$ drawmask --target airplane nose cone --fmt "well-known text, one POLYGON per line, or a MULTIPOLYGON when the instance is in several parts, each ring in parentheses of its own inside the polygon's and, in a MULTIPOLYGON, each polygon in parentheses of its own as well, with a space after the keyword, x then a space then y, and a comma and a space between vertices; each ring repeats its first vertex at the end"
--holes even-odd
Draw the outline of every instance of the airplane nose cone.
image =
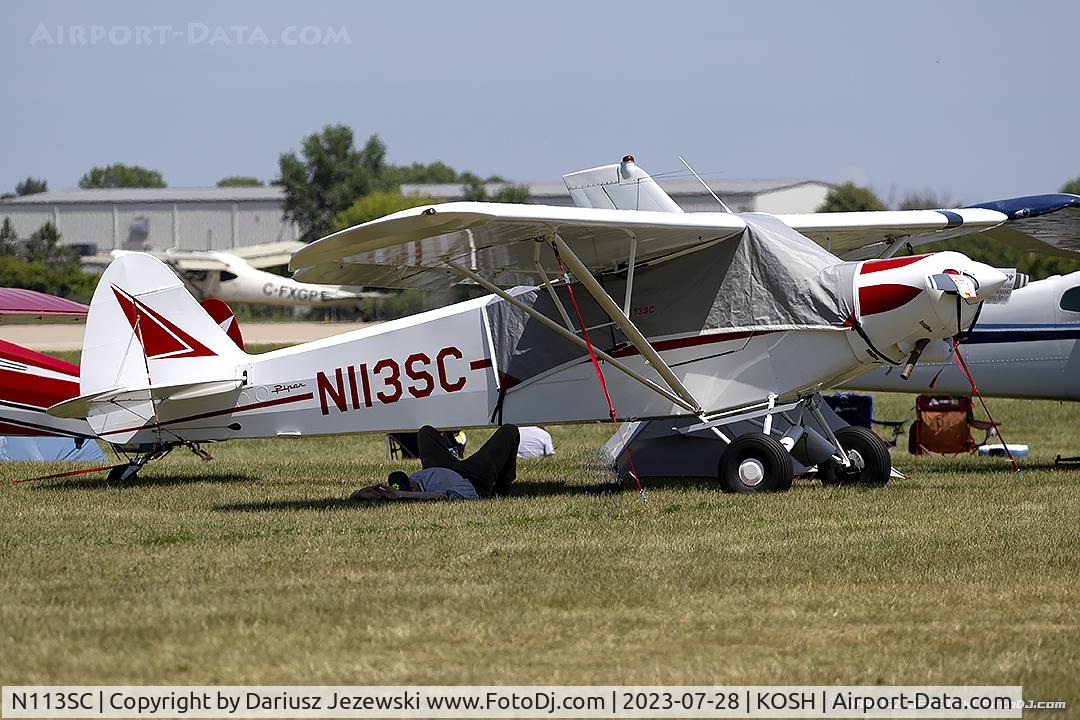
POLYGON ((972 262, 967 269, 967 273, 977 281, 977 288, 975 296, 976 301, 984 301, 988 299, 1001 289, 1008 280, 1008 276, 1000 270, 980 262, 972 262))

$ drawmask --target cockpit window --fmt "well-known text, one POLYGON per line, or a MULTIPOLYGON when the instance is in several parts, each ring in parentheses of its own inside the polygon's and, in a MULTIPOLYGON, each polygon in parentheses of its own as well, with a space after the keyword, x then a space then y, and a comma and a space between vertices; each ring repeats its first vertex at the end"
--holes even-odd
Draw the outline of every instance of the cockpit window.
POLYGON ((226 282, 237 278, 237 275, 228 271, 224 270, 220 272, 220 278, 221 282, 226 282))
POLYGON ((1066 290, 1061 297, 1060 304, 1061 309, 1073 312, 1080 312, 1080 285, 1066 290))

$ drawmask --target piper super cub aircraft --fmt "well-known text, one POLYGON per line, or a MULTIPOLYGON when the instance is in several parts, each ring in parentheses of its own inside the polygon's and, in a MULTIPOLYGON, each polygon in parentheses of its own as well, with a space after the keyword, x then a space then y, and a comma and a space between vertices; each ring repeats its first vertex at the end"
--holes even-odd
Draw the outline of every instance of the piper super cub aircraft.
MULTIPOLYGON (((423 424, 447 427, 592 421, 612 418, 695 417, 694 429, 713 428, 739 417, 762 418, 762 431, 729 438, 718 473, 722 489, 742 492, 787 489, 792 481, 791 454, 869 482, 883 483, 889 476, 890 457, 877 437, 857 432, 811 437, 798 418, 819 416, 815 394, 889 357, 914 353, 926 342, 971 326, 981 304, 1006 284, 1006 274, 954 252, 877 261, 843 261, 769 214, 685 213, 628 156, 623 162, 578 174, 589 181, 571 192, 636 204, 637 210, 462 202, 422 206, 339 232, 297 251, 291 263, 298 280, 437 290, 468 281, 494 294, 347 334, 258 355, 246 355, 196 302, 169 268, 148 254, 119 256, 104 272, 89 308, 78 397, 50 407, 50 415, 85 418, 99 437, 134 454, 120 478, 174 448, 227 439, 413 430, 423 424), (771 418, 779 412, 795 418, 782 437, 773 432, 771 418), (608 370, 602 394, 590 357, 593 352, 608 370), (608 390, 618 409, 609 410, 608 390)), ((900 215, 927 236, 999 225, 1008 218, 990 209, 900 215)), ((870 228, 865 243, 878 242, 883 234, 870 228)))

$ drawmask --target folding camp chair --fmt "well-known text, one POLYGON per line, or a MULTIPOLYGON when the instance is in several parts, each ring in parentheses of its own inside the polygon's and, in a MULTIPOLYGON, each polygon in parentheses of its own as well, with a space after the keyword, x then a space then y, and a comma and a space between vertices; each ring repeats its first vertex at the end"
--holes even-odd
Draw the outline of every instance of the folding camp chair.
POLYGON ((909 453, 917 455, 974 453, 979 445, 984 444, 997 434, 992 423, 974 419, 973 411, 974 407, 970 397, 946 397, 921 395, 916 398, 916 419, 909 432, 909 453), (986 435, 982 443, 976 443, 972 430, 985 431, 986 435))
MULTIPOLYGON (((387 448, 386 455, 387 459, 419 459, 418 432, 410 433, 392 433, 387 435, 387 448)), ((465 433, 460 431, 454 432, 446 431, 444 435, 448 444, 459 458, 463 456, 466 443, 465 433)))

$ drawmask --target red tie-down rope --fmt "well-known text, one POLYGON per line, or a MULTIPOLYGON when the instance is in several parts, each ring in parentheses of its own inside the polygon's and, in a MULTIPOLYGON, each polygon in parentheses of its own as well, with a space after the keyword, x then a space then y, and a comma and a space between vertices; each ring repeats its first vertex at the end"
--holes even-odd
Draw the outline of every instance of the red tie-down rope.
POLYGON ((955 363, 970 384, 973 393, 979 400, 987 416, 996 435, 1000 439, 1005 452, 1012 464, 1013 468, 1017 475, 1021 475, 1021 469, 1001 432, 976 384, 967 364, 960 353, 959 344, 954 336, 952 340, 952 356, 955 363))
MULTIPOLYGON (((618 433, 627 457, 629 471, 634 480, 641 500, 646 500, 646 492, 634 466, 630 449, 608 391, 603 373, 593 348, 584 322, 573 292, 571 283, 565 282, 576 317, 581 328, 585 344, 609 410, 610 417, 615 426, 618 433)), ((555 256, 560 266, 560 272, 563 278, 567 279, 567 272, 557 248, 553 247, 555 256)))
POLYGON ((126 463, 118 465, 114 465, 83 469, 76 470, 29 478, 15 479, 9 481, 13 484, 35 481, 61 478, 108 470, 112 470, 119 467, 127 467, 126 463))

